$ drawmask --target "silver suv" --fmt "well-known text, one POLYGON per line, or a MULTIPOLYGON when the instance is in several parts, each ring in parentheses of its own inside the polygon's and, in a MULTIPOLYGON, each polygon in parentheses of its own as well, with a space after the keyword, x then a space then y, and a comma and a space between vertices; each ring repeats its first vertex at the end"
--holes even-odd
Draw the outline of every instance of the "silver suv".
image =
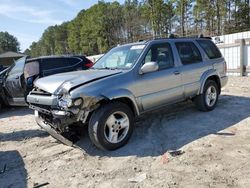
POLYGON ((76 126, 83 125, 88 125, 88 131, 91 141, 99 148, 107 150, 114 150, 126 144, 131 136, 133 131, 135 118, 154 109, 167 105, 190 99, 195 102, 198 109, 202 111, 210 111, 214 109, 217 103, 221 88, 227 83, 226 68, 226 63, 219 50, 209 38, 181 38, 179 39, 159 39, 136 43, 119 46, 112 49, 99 60, 90 70, 73 72, 59 74, 39 79, 35 83, 35 87, 32 92, 28 95, 27 100, 31 108, 35 110, 35 115, 37 123, 54 137, 68 145, 74 144, 64 136, 74 131, 76 126))

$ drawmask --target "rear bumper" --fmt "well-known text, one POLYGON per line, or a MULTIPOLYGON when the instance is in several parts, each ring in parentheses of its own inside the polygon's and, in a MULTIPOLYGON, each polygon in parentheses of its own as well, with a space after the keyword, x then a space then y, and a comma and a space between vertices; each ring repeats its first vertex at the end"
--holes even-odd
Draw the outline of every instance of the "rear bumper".
POLYGON ((227 84, 228 80, 228 76, 225 76, 220 78, 221 80, 221 88, 222 88, 227 84))
POLYGON ((50 135, 64 144, 69 146, 73 146, 73 142, 72 142, 63 136, 52 127, 52 125, 48 124, 50 123, 44 121, 39 115, 38 111, 35 111, 35 119, 38 125, 49 133, 50 135))

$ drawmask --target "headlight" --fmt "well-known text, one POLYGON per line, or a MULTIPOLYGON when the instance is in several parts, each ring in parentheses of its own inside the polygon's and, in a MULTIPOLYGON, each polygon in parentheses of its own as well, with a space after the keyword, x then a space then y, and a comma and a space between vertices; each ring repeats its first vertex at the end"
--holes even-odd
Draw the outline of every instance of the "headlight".
POLYGON ((68 81, 66 82, 64 82, 59 88, 56 93, 58 95, 63 95, 68 94, 69 90, 70 90, 71 86, 72 83, 68 81))
POLYGON ((71 96, 65 95, 64 95, 59 99, 58 103, 58 107, 59 106, 64 109, 67 109, 73 107, 79 107, 83 102, 84 101, 80 98, 73 100, 69 97, 71 96))
POLYGON ((60 107, 65 109, 69 108, 73 105, 72 100, 73 99, 71 99, 67 96, 63 96, 63 97, 59 99, 58 104, 60 107))

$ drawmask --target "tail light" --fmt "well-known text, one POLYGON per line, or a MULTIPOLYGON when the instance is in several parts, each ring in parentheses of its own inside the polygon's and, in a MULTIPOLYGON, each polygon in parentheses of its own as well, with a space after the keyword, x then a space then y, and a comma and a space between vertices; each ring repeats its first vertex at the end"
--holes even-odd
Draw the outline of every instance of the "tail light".
POLYGON ((94 65, 92 61, 86 58, 86 63, 84 65, 85 67, 90 68, 94 65))

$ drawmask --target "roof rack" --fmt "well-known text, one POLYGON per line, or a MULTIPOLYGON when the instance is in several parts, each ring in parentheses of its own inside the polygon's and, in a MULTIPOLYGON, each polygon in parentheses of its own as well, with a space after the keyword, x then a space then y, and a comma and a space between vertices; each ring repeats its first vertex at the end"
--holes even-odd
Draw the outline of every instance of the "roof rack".
POLYGON ((183 38, 192 38, 190 39, 195 38, 200 38, 213 40, 212 39, 211 37, 206 37, 202 34, 189 36, 182 37, 178 37, 180 36, 174 34, 170 34, 169 37, 170 39, 174 39, 177 38, 175 39, 180 38, 180 39, 183 38))
POLYGON ((212 38, 210 37, 206 37, 202 34, 198 35, 187 36, 183 37, 179 37, 178 35, 174 34, 170 34, 169 37, 156 37, 149 39, 141 39, 136 42, 147 42, 151 40, 157 40, 172 39, 197 39, 199 38, 212 40, 212 38))

